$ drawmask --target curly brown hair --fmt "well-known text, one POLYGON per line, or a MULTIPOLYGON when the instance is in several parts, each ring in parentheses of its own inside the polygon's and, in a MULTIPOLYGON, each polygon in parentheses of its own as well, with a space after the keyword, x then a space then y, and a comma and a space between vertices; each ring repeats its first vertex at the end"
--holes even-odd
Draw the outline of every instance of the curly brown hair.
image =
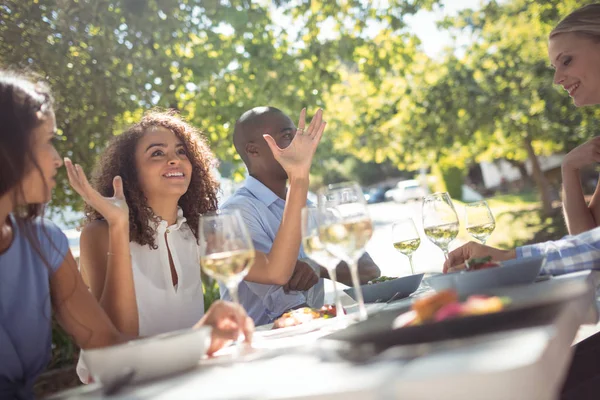
MULTIPOLYGON (((109 197, 114 195, 113 178, 118 175, 122 177, 125 196, 129 209, 130 240, 142 245, 147 245, 152 249, 156 249, 155 230, 149 221, 159 221, 147 203, 147 199, 141 189, 138 179, 137 168, 134 155, 138 141, 149 128, 160 126, 170 130, 184 143, 185 149, 192 166, 192 175, 190 185, 185 194, 180 198, 178 203, 188 224, 194 235, 198 237, 199 216, 218 209, 217 196, 219 185, 211 172, 211 168, 216 161, 203 134, 180 117, 174 110, 164 111, 153 110, 144 114, 140 122, 136 123, 123 133, 113 138, 103 152, 92 173, 91 184, 101 195, 109 197)), ((86 216, 84 224, 97 220, 104 220, 103 216, 86 204, 85 212, 86 216)))

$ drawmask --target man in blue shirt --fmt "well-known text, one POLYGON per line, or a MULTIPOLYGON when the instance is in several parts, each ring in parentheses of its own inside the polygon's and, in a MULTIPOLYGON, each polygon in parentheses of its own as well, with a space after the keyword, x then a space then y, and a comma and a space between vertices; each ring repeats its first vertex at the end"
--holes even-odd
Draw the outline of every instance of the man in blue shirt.
MULTIPOLYGON (((235 148, 247 167, 249 175, 243 187, 238 190, 227 200, 222 209, 238 209, 248 227, 256 250, 266 253, 270 252, 281 222, 285 206, 287 175, 285 171, 275 159, 271 150, 262 135, 267 134, 274 138, 280 148, 285 148, 290 145, 297 130, 291 119, 278 109, 271 107, 258 107, 244 113, 236 123, 233 137, 235 148)), ((269 285, 246 281, 241 282, 238 291, 240 301, 257 325, 269 323, 290 309, 303 306, 320 307, 323 303, 323 278, 329 278, 326 269, 308 260, 301 247, 295 269, 287 286, 269 285)), ((359 262, 359 272, 363 283, 379 276, 380 272, 369 256, 365 255, 359 262)), ((351 278, 346 264, 338 267, 338 281, 349 284, 351 278)), ((221 284, 221 297, 227 300, 230 296, 225 287, 221 284)))

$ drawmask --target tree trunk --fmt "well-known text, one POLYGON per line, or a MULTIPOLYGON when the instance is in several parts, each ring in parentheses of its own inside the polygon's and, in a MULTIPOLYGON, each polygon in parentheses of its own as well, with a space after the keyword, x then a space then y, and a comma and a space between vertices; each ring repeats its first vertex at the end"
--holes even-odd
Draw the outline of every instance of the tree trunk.
POLYGON ((538 159, 532 146, 531 139, 527 136, 524 140, 524 145, 528 155, 528 157, 532 164, 532 172, 533 178, 540 192, 544 215, 550 215, 552 210, 552 199, 551 188, 546 178, 541 169, 538 159))
POLYGON ((510 159, 506 159, 506 161, 516 168, 518 168, 520 173, 522 177, 523 184, 527 187, 529 187, 533 184, 531 178, 528 173, 527 170, 525 163, 520 161, 510 159))

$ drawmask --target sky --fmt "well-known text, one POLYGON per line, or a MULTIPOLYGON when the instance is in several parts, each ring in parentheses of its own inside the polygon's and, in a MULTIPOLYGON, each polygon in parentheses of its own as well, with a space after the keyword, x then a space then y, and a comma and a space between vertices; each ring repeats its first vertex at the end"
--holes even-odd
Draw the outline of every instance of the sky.
MULTIPOLYGON (((439 31, 436 26, 436 22, 447 16, 454 16, 459 11, 466 8, 479 9, 483 0, 445 0, 443 9, 438 8, 433 11, 420 11, 413 16, 406 17, 405 20, 410 28, 416 36, 418 36, 422 43, 422 48, 425 53, 432 58, 436 58, 440 56, 444 48, 452 46, 453 40, 448 33, 439 31)), ((456 39, 458 46, 467 45, 470 41, 470 36, 464 33, 460 33, 456 39)))

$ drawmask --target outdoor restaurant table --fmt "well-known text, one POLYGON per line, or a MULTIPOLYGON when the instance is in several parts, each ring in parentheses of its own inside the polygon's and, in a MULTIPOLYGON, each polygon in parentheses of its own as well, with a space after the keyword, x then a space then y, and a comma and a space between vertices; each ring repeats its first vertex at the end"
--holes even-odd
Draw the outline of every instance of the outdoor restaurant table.
MULTIPOLYGON (((594 323, 598 322, 597 297, 591 295, 568 303, 550 324, 530 328, 501 332, 465 339, 465 345, 438 351, 411 360, 386 360, 357 364, 342 359, 326 360, 310 347, 321 334, 317 331, 285 339, 275 339, 273 343, 290 343, 281 349, 270 350, 270 356, 248 362, 226 363, 209 367, 204 366, 172 377, 125 388, 111 399, 384 399, 462 399, 466 397, 477 399, 556 399, 572 355, 571 345, 581 323, 594 323)), ((65 392, 53 398, 60 399, 74 398, 91 399, 104 398, 97 387, 91 386, 65 392)), ((559 278, 586 282, 594 294, 598 285, 598 271, 589 271, 559 278)))

